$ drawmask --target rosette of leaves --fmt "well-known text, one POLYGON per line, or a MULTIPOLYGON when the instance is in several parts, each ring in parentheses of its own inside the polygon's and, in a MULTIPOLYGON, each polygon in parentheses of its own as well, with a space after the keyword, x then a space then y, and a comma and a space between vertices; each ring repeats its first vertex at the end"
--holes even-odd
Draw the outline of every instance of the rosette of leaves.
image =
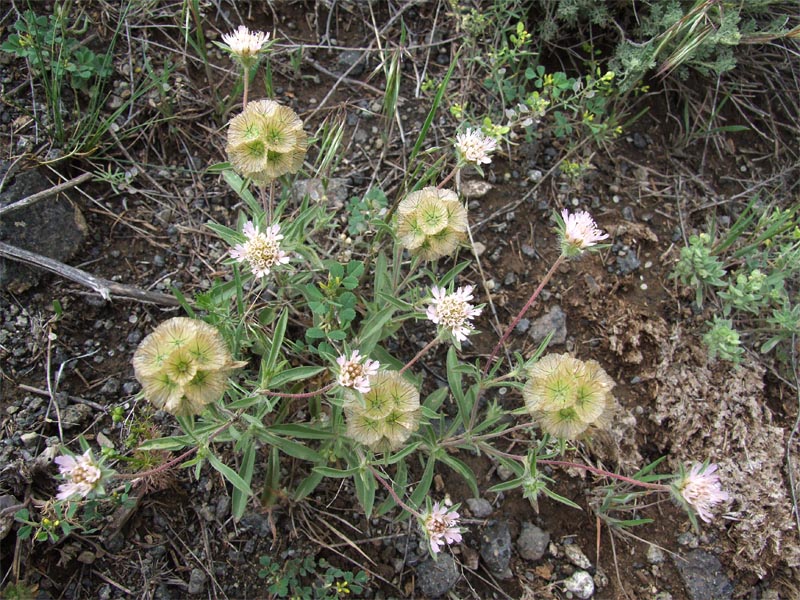
POLYGON ((307 137, 301 120, 293 110, 269 99, 263 99, 248 103, 242 112, 229 122, 226 152, 233 168, 242 175, 253 180, 258 185, 266 185, 284 174, 297 172, 301 167, 307 151, 307 137))
POLYGON ((434 260, 444 256, 451 255, 466 237, 467 227, 467 212, 454 191, 433 187, 427 187, 411 193, 398 206, 396 231, 400 243, 412 253, 426 260, 434 260))
POLYGON ((208 404, 219 399, 225 391, 229 372, 246 364, 233 361, 227 346, 218 330, 205 322, 183 317, 175 317, 161 324, 141 342, 133 357, 135 376, 142 386, 145 398, 159 408, 177 416, 186 416, 200 414, 208 404))
POLYGON ((377 452, 389 452, 397 449, 418 429, 421 413, 419 391, 397 371, 381 371, 370 378, 370 391, 363 395, 351 390, 347 392, 344 408, 347 424, 347 436, 377 452))
POLYGON ((544 432, 562 439, 575 439, 591 427, 604 429, 609 424, 614 404, 614 400, 611 391, 615 384, 595 360, 582 361, 567 354, 551 354, 542 358, 529 369, 527 382, 523 390, 523 397, 528 411, 539 426, 544 432))

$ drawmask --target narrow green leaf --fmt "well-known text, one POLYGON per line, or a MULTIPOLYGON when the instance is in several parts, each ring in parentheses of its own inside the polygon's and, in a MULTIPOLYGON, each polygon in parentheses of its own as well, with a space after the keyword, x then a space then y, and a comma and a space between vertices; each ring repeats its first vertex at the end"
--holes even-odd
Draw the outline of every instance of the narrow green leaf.
POLYGON ((360 469, 354 477, 354 481, 356 489, 356 494, 360 504, 367 518, 371 516, 375 498, 376 486, 375 480, 371 473, 360 469))
POLYGON ((433 479, 436 460, 433 456, 429 456, 424 472, 420 481, 417 485, 410 497, 410 500, 412 507, 416 507, 420 506, 430 489, 433 479))
POLYGON ((139 445, 139 450, 150 451, 162 451, 160 450, 175 451, 180 450, 186 447, 193 440, 188 436, 175 436, 169 437, 146 440, 139 445))
POLYGON ((269 382, 270 387, 277 389, 288 383, 308 379, 326 370, 326 367, 320 366, 303 366, 285 370, 272 377, 269 382))
POLYGON ((314 439, 318 440, 327 439, 331 439, 336 436, 329 431, 324 431, 318 428, 299 424, 281 424, 268 427, 269 432, 279 435, 287 436, 304 439, 314 439))
POLYGON ((344 470, 331 468, 329 467, 318 466, 314 467, 313 471, 318 473, 325 477, 340 478, 344 478, 356 475, 360 471, 359 467, 344 470))
POLYGON ((324 474, 313 469, 312 471, 297 487, 294 492, 293 497, 296 502, 298 502, 306 497, 314 491, 324 478, 324 474))
MULTIPOLYGON (((254 440, 248 437, 248 441, 244 445, 242 452, 242 465, 239 472, 240 478, 249 486, 252 479, 256 452, 254 440)), ((232 515, 237 522, 243 515, 247 506, 249 496, 243 493, 238 487, 234 487, 232 498, 232 515)))
POLYGON ((444 452, 439 455, 438 459, 455 471, 464 479, 470 488, 470 490, 475 498, 480 497, 480 494, 476 478, 471 468, 462 461, 444 452))
POLYGON ((233 469, 226 465, 217 457, 213 453, 209 452, 206 457, 213 468, 214 468, 228 481, 236 488, 249 497, 252 495, 252 491, 248 483, 243 480, 233 469))

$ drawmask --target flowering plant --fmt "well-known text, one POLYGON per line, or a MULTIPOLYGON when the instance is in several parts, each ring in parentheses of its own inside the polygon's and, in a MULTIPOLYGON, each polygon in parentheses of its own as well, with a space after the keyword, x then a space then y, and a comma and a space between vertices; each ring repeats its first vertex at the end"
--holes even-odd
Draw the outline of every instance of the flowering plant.
MULTIPOLYGON (((180 433, 144 442, 140 448, 181 453, 153 469, 129 476, 141 479, 180 464, 200 470, 206 462, 231 484, 233 518, 240 519, 252 497, 256 457, 266 451, 270 458, 261 500, 268 507, 279 484, 281 458, 301 461, 303 477, 290 493, 296 502, 307 496, 326 478, 352 478, 357 499, 367 516, 399 507, 418 520, 434 555, 462 540, 458 509, 429 499, 437 465, 445 465, 463 477, 474 496, 480 494, 476 477, 459 452, 485 454, 508 468, 516 477, 492 490, 519 488, 535 506, 540 495, 574 506, 551 490, 552 480, 538 468, 545 465, 584 469, 652 493, 673 494, 705 521, 715 505, 727 499, 712 468, 692 471, 672 487, 646 478, 629 478, 563 457, 585 437, 608 427, 614 416, 613 380, 595 359, 545 353, 549 339, 528 357, 503 353, 506 340, 562 264, 595 249, 608 237, 586 211, 556 213, 558 256, 524 306, 500 331, 489 357, 471 358, 463 349, 483 311, 474 298, 489 297, 489 290, 454 283, 470 263, 450 260, 471 237, 468 212, 458 191, 460 169, 489 164, 497 145, 474 129, 458 136, 455 155, 442 155, 440 165, 450 161, 454 169, 433 186, 437 173, 402 186, 392 207, 365 218, 373 230, 348 244, 346 235, 329 235, 341 225, 323 202, 312 202, 309 193, 293 199, 279 190, 290 187, 289 176, 306 168, 307 134, 297 112, 269 98, 247 103, 228 125, 227 163, 217 167, 225 181, 244 204, 232 223, 208 225, 227 245, 227 279, 195 299, 180 298, 189 317, 174 317, 157 326, 136 351, 132 362, 145 399, 175 417, 180 433), (398 340, 400 327, 420 321, 421 340, 407 340, 421 347, 411 359, 398 340), (441 384, 425 379, 424 358, 437 347, 445 365, 441 384), (520 433, 521 455, 498 450, 495 442, 515 431, 520 433), (487 399, 495 388, 513 389, 511 408, 487 399), (423 471, 412 492, 406 494, 411 458, 423 471), (234 447, 236 468, 222 457, 225 443, 234 447), (389 497, 376 507, 381 487, 389 497), (441 275, 434 261, 451 267, 441 275), (455 190, 443 187, 455 177, 455 190)), ((58 496, 68 498, 101 493, 108 476, 88 451, 80 457, 62 457, 58 462, 66 481, 58 496)), ((234 52, 255 54, 266 39, 241 30, 226 41, 234 52)), ((320 169, 337 153, 341 135, 318 133, 323 152, 320 169)))

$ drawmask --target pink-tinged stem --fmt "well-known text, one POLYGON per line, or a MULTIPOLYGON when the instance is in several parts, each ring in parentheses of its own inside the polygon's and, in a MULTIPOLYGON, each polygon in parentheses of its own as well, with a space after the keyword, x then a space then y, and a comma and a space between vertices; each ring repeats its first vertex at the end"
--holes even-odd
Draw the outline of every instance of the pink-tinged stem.
POLYGON ((377 470, 370 465, 367 465, 375 478, 389 493, 398 505, 411 514, 422 520, 425 517, 405 503, 398 495, 390 484, 378 474, 377 470))
POLYGON ((275 392, 268 390, 259 390, 259 393, 276 397, 297 399, 310 398, 325 393, 334 387, 335 382, 333 382, 320 389, 311 392, 301 393, 289 393, 275 392))
POLYGON ((400 369, 399 373, 402 374, 409 368, 414 364, 427 352, 439 341, 438 336, 437 336, 421 349, 414 358, 400 369))
MULTIPOLYGON (((157 474, 167 470, 185 460, 198 451, 199 447, 195 446, 177 457, 155 468, 143 472, 132 474, 121 474, 115 475, 115 479, 130 480, 139 479, 157 474)), ((220 433, 226 429, 232 422, 231 421, 221 426, 210 434, 207 441, 209 443, 220 433)))
POLYGON ((543 464, 553 466, 560 466, 570 468, 575 468, 585 470, 596 474, 615 479, 634 485, 645 488, 661 491, 669 491, 670 487, 663 484, 659 484, 643 482, 638 480, 620 475, 601 469, 587 465, 566 461, 562 461, 546 459, 537 459, 537 464, 543 464))
POLYGON ((557 269, 565 261, 565 256, 561 254, 544 277, 525 305, 517 315, 506 330, 492 351, 482 371, 485 377, 504 343, 507 339, 541 292, 544 287, 549 281, 557 269))
POLYGON ((445 178, 444 180, 440 182, 437 186, 437 189, 440 189, 453 178, 458 171, 458 167, 455 167, 445 178))
MULTIPOLYGON (((670 487, 663 484, 648 483, 613 473, 602 469, 579 463, 546 459, 536 459, 536 465, 540 464, 570 468, 574 468, 591 472, 603 476, 619 480, 639 487, 661 491, 670 491, 670 487)), ((523 462, 527 459, 524 456, 506 453, 489 446, 483 447, 487 453, 523 462)))

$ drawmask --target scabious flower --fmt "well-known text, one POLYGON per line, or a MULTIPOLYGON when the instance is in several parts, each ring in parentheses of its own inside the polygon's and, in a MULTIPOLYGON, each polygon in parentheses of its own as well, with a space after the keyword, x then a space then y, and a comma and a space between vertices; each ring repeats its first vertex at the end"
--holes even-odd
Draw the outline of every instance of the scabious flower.
POLYGON ((243 228, 243 232, 246 238, 245 242, 235 246, 230 251, 230 255, 240 263, 247 262, 255 277, 266 277, 276 265, 285 264, 291 260, 288 254, 281 249, 280 242, 284 236, 280 232, 280 225, 272 225, 263 232, 258 231, 252 221, 248 221, 243 228))
POLYGON ((458 526, 459 514, 455 509, 436 502, 427 511, 423 516, 422 526, 428 538, 431 550, 433 554, 439 553, 444 546, 462 541, 461 528, 458 526))
POLYGON ((682 469, 681 476, 673 486, 673 492, 679 501, 693 510, 704 522, 709 523, 713 519, 712 510, 713 505, 729 500, 729 495, 726 491, 722 490, 716 464, 705 464, 695 463, 687 473, 682 469))
POLYGON ((613 397, 610 393, 615 384, 595 360, 583 361, 565 354, 549 354, 538 361, 529 369, 527 382, 523 390, 523 397, 528 411, 543 431, 558 438, 575 439, 591 427, 602 428, 608 425, 613 408, 613 397))
POLYGON ((370 377, 377 374, 380 366, 379 362, 361 356, 358 350, 354 350, 348 360, 347 355, 342 355, 337 358, 337 363, 339 366, 339 372, 337 380, 342 387, 351 388, 365 394, 370 391, 370 377))
POLYGON ((263 99, 248 103, 242 112, 229 122, 226 152, 233 168, 242 175, 251 179, 258 185, 266 185, 284 174, 297 172, 301 167, 307 151, 307 136, 303 129, 303 123, 293 110, 269 99, 263 99))
POLYGON ((58 488, 58 493, 56 497, 59 500, 68 500, 80 495, 82 499, 92 493, 103 493, 103 478, 104 474, 100 464, 94 458, 90 449, 83 454, 75 456, 67 454, 56 457, 54 462, 58 465, 60 474, 65 480, 58 488))
POLYGON ((227 34, 223 34, 222 38, 225 45, 221 45, 246 68, 251 67, 269 38, 269 33, 258 31, 250 31, 245 25, 241 25, 234 31, 227 34))
POLYGON ((565 208, 560 214, 564 225, 558 229, 561 239, 562 254, 568 257, 578 256, 586 249, 609 237, 609 236, 598 229, 596 223, 587 211, 579 211, 571 215, 565 208))
POLYGON ((467 212, 454 191, 428 187, 411 193, 397 206, 397 233, 400 243, 413 254, 421 256, 425 260, 432 260, 452 254, 466 237, 467 225, 467 212))
POLYGON ((360 396, 346 390, 344 407, 348 437, 378 452, 396 451, 418 428, 421 412, 418 390, 397 371, 380 371, 370 378, 370 390, 360 396))
POLYGON ((457 134, 455 147, 461 164, 472 164, 478 166, 491 163, 491 157, 489 156, 496 148, 497 143, 495 139, 485 135, 479 129, 468 129, 464 132, 457 134))
POLYGON ((455 292, 450 294, 443 288, 435 286, 431 288, 433 298, 426 312, 428 319, 447 330, 460 342, 466 340, 470 332, 474 329, 471 320, 481 314, 482 309, 474 307, 470 302, 473 298, 473 285, 458 288, 455 292))
POLYGON ((133 363, 136 378, 142 384, 144 397, 158 408, 177 416, 187 416, 201 413, 206 405, 219 399, 224 393, 227 383, 228 373, 233 369, 243 366, 244 362, 234 362, 222 337, 216 328, 202 321, 183 317, 175 317, 161 324, 142 341, 134 354, 133 363))

